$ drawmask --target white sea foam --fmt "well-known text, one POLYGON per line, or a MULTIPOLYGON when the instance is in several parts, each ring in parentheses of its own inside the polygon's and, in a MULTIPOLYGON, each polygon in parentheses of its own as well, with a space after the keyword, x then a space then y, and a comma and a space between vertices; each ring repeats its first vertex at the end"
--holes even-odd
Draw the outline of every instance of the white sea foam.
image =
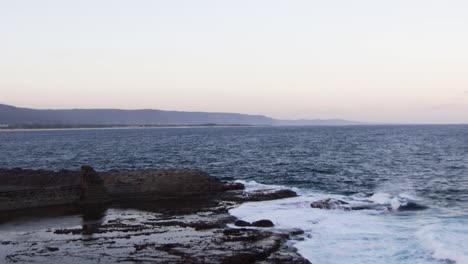
MULTIPOLYGON (((294 189, 303 195, 298 197, 271 201, 246 203, 230 211, 231 214, 243 220, 252 221, 263 219, 268 219, 274 222, 276 228, 282 229, 293 228, 302 228, 305 232, 303 241, 292 241, 299 253, 315 264, 368 263, 393 263, 397 264, 404 263, 424 264, 429 263, 438 263, 442 260, 448 260, 460 264, 467 264, 467 250, 462 245, 468 244, 468 237, 466 224, 459 227, 461 233, 454 229, 439 230, 443 235, 435 236, 432 229, 420 229, 425 226, 433 225, 437 216, 432 215, 430 210, 406 213, 397 213, 399 208, 406 205, 410 201, 419 201, 417 197, 404 193, 393 195, 383 192, 376 193, 370 197, 363 195, 346 196, 317 193, 311 191, 294 189), (353 211, 345 210, 326 210, 310 208, 310 203, 325 198, 332 198, 344 200, 352 206, 359 205, 380 205, 384 208, 390 207, 389 211, 375 209, 353 211), (449 241, 455 237, 459 245, 455 246, 449 241)), ((285 186, 264 185, 253 181, 238 181, 246 185, 247 191, 263 189, 281 189, 285 186)), ((453 225, 442 220, 434 226, 453 225)))
POLYGON ((272 189, 278 190, 279 189, 290 189, 297 192, 300 192, 300 189, 296 188, 294 188, 278 185, 271 185, 259 183, 253 180, 248 181, 242 180, 237 180, 234 182, 243 184, 245 187, 245 191, 249 192, 257 190, 272 189))
POLYGON ((374 194, 370 197, 367 200, 376 204, 381 205, 389 205, 391 209, 391 210, 395 211, 399 209, 400 209, 400 207, 408 205, 409 202, 418 202, 421 200, 420 199, 412 195, 404 193, 400 193, 396 195, 393 195, 389 193, 381 192, 379 192, 374 194))
POLYGON ((466 226, 462 227, 455 224, 445 226, 439 225, 428 225, 421 228, 417 231, 416 236, 427 249, 431 251, 433 257, 437 259, 454 261, 459 264, 468 264, 468 252, 466 252, 466 248, 468 245, 466 226), (443 230, 448 228, 451 229, 461 229, 459 230, 443 230))

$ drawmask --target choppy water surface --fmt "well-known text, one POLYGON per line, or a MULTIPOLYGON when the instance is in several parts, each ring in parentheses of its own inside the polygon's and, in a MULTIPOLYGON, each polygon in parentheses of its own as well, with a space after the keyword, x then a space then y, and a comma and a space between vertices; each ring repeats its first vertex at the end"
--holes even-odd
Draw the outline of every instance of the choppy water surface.
POLYGON ((78 169, 81 164, 90 164, 99 170, 161 168, 199 168, 222 178, 243 180, 251 188, 266 187, 257 183, 294 188, 303 195, 297 198, 268 202, 246 204, 230 213, 247 220, 271 219, 280 227, 300 227, 307 231, 306 239, 296 244, 301 253, 315 263, 468 263, 468 126, 362 126, 358 127, 206 128, 126 129, 34 131, 0 131, 0 167, 13 167, 55 169, 78 169), (354 211, 311 209, 310 202, 327 197, 339 198, 352 204, 367 203, 389 206, 389 210, 378 209, 354 211), (426 210, 416 210, 407 203, 427 206, 426 210))

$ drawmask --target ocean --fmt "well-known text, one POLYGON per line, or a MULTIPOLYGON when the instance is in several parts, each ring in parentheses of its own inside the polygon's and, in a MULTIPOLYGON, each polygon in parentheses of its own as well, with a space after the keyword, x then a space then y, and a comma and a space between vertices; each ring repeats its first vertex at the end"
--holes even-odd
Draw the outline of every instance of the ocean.
POLYGON ((236 127, 178 128, 100 129, 0 131, 0 168, 67 169, 79 169, 80 165, 87 164, 101 171, 159 168, 200 169, 222 179, 243 182, 250 190, 266 188, 290 188, 299 193, 300 197, 266 202, 247 203, 229 212, 237 217, 249 221, 264 219, 271 219, 277 228, 302 228, 305 232, 302 240, 290 242, 305 257, 315 264, 340 263, 461 263, 468 264, 468 126, 458 125, 422 126, 357 126, 335 127, 236 127), (327 198, 335 198, 357 206, 368 206, 363 210, 327 210, 311 208, 310 203, 327 198))

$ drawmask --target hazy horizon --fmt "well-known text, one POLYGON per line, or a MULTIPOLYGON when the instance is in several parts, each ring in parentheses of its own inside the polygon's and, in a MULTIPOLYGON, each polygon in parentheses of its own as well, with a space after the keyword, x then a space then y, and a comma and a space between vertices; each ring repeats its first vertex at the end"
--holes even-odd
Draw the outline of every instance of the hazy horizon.
POLYGON ((0 103, 22 107, 44 109, 97 108, 148 109, 259 114, 279 119, 343 119, 367 122, 400 123, 468 123, 468 16, 468 2, 462 1, 343 1, 273 1, 121 1, 4 1, 0 2, 0 103))

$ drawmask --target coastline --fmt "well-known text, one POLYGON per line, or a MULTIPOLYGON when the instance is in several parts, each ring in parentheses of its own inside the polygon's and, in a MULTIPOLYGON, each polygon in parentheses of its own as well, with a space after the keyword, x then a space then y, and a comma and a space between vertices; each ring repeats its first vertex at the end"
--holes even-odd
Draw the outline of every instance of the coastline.
POLYGON ((215 128, 238 127, 271 127, 268 125, 259 125, 237 124, 200 124, 192 125, 178 124, 176 125, 91 125, 63 126, 57 126, 53 125, 49 126, 26 126, 0 127, 0 131, 47 131, 60 130, 58 131, 67 130, 93 130, 116 129, 153 129, 162 128, 160 129, 169 128, 215 128))
MULTIPOLYGON (((179 178, 184 181, 190 179, 204 182, 196 187, 181 186, 177 179, 174 187, 178 185, 180 192, 187 194, 195 190, 193 194, 174 197, 162 196, 155 198, 150 190, 143 191, 144 195, 137 196, 128 189, 117 195, 136 198, 131 200, 125 198, 118 201, 101 203, 107 197, 95 192, 100 184, 89 184, 96 180, 93 170, 86 168, 81 172, 88 181, 85 195, 81 194, 79 204, 60 205, 31 209, 32 215, 22 210, 9 211, 10 219, 2 219, 0 230, 5 231, 0 242, 2 258, 10 262, 22 262, 47 261, 51 263, 75 262, 84 263, 95 263, 98 258, 101 263, 113 263, 117 261, 125 263, 151 262, 156 263, 311 263, 298 254, 296 250, 286 242, 291 239, 299 239, 303 232, 297 229, 285 230, 257 227, 232 227, 237 219, 227 212, 246 202, 272 200, 296 196, 295 192, 279 190, 245 192, 242 185, 235 183, 222 183, 215 178, 200 172, 174 171, 138 171, 98 173, 105 186, 135 178, 148 179, 158 173, 165 176, 158 178, 158 185, 163 184, 165 178, 179 178), (23 224, 32 239, 24 241, 20 238, 25 232, 8 230, 8 225, 16 223, 20 228, 23 224), (55 222, 61 223, 43 228, 40 223, 55 222), (17 223, 15 219, 24 219, 17 223), (225 189, 216 189, 221 186, 225 189)), ((75 174, 71 173, 68 178, 73 179, 75 174)), ((142 186, 138 186, 137 190, 142 191, 142 186)), ((51 178, 59 174, 52 174, 51 178)))

